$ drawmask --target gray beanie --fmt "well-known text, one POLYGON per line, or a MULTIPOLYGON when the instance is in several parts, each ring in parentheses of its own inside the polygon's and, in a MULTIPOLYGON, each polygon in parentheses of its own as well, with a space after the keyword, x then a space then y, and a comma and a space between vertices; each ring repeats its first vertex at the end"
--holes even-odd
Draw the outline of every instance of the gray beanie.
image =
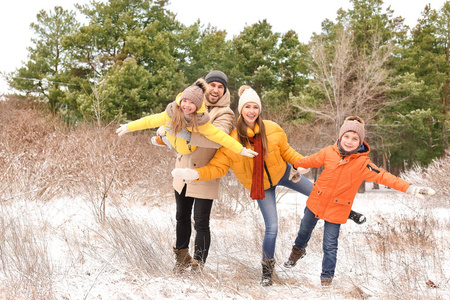
POLYGON ((215 70, 210 72, 206 75, 205 80, 208 84, 212 82, 221 82, 224 87, 224 93, 226 92, 227 88, 228 79, 226 75, 222 72, 218 70, 215 70))

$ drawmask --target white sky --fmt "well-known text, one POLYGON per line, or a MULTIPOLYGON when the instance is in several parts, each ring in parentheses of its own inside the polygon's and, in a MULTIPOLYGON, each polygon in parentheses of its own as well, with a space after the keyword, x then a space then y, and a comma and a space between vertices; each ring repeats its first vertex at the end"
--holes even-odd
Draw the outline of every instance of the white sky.
MULTIPOLYGON (((189 25, 199 19, 203 25, 211 24, 219 29, 226 29, 229 38, 239 34, 246 25, 250 25, 266 18, 274 32, 284 33, 291 29, 297 32, 302 42, 307 42, 313 32, 319 32, 321 28, 321 22, 326 18, 335 20, 337 10, 341 8, 346 9, 350 8, 350 0, 317 0, 313 1, 291 0, 262 1, 258 0, 238 0, 216 1, 184 0, 170 0, 169 10, 177 14, 177 20, 189 25)), ((0 47, 0 72, 11 72, 20 67, 23 61, 27 61, 27 47, 31 46, 31 38, 33 33, 28 26, 36 20, 36 15, 42 9, 47 11, 52 10, 57 5, 74 10, 74 3, 87 4, 90 0, 15 0, 13 1, 3 1, 0 13, 0 35, 2 43, 0 47)), ((426 4, 430 3, 432 8, 437 9, 441 8, 446 0, 385 0, 385 7, 391 6, 394 11, 394 15, 404 17, 407 25, 414 26, 426 4)), ((0 76, 0 94, 9 92, 6 83, 0 76)))

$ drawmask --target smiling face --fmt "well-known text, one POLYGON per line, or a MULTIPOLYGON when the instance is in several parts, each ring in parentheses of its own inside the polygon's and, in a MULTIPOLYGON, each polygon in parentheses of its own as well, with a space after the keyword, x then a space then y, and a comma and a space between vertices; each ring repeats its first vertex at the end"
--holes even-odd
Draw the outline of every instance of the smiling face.
POLYGON ((196 111, 196 107, 194 103, 191 101, 187 99, 182 99, 180 102, 180 107, 184 114, 188 115, 193 113, 196 111))
POLYGON ((208 84, 208 86, 207 91, 205 95, 208 101, 213 104, 217 103, 219 99, 223 96, 225 92, 225 88, 223 84, 217 81, 213 81, 208 84))
POLYGON ((254 124, 259 115, 260 111, 258 104, 254 102, 247 102, 243 107, 241 111, 241 114, 246 124, 253 129, 254 128, 254 124))
POLYGON ((356 132, 352 131, 347 131, 342 135, 340 143, 343 149, 348 152, 351 152, 357 149, 361 144, 360 138, 358 134, 356 132))

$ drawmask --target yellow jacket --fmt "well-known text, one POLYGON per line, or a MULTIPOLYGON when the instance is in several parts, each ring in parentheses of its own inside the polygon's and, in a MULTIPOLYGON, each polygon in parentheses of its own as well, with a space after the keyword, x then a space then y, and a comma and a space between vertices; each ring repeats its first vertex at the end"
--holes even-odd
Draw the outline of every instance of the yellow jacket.
MULTIPOLYGON (((274 122, 268 120, 264 120, 268 145, 268 154, 264 159, 265 168, 264 177, 264 191, 277 184, 284 175, 287 166, 286 161, 292 164, 297 160, 304 157, 295 151, 288 143, 287 136, 281 127, 274 122)), ((213 159, 204 167, 196 169, 199 173, 199 180, 210 180, 222 177, 231 168, 237 179, 249 190, 251 190, 253 167, 253 158, 245 157, 241 155, 237 155, 226 148, 222 147, 216 153, 213 159)), ((254 137, 259 131, 258 125, 255 125, 255 132, 248 127, 247 134, 250 137, 254 137)), ((237 132, 235 128, 230 135, 230 136, 237 140, 237 132)))
MULTIPOLYGON (((213 125, 209 122, 198 126, 199 132, 207 138, 229 149, 234 153, 239 154, 243 148, 241 144, 224 132, 213 125)), ((164 112, 145 117, 129 123, 126 125, 130 131, 134 131, 151 128, 156 128, 171 122, 171 119, 166 111, 164 112)), ((192 153, 197 147, 189 145, 183 140, 166 133, 166 135, 171 144, 178 153, 183 155, 192 153)), ((198 112, 204 111, 204 103, 202 107, 198 112)), ((192 131, 188 126, 187 130, 192 131)))

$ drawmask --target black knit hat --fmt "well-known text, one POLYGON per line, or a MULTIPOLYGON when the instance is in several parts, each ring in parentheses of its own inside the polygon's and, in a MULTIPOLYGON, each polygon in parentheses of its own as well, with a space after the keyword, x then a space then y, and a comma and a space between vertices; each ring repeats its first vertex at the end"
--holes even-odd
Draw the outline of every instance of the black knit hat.
POLYGON ((218 82, 222 83, 222 84, 224 87, 224 93, 226 92, 227 88, 228 79, 226 75, 222 72, 218 70, 215 70, 210 72, 206 75, 205 80, 208 84, 215 81, 218 82))

